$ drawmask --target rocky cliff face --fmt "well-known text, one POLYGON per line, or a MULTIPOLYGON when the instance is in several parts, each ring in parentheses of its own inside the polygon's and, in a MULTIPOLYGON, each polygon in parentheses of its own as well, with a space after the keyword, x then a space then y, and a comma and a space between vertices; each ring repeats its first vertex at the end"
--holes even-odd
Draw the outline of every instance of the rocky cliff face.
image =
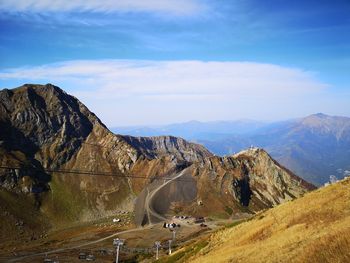
POLYGON ((202 204, 195 209, 197 214, 210 214, 215 211, 230 215, 244 211, 255 212, 262 209, 269 208, 284 202, 301 196, 308 191, 315 189, 315 187, 292 173, 280 165, 269 156, 263 149, 253 148, 241 152, 235 155, 226 157, 216 157, 207 158, 202 165, 195 164, 191 167, 193 175, 197 180, 197 198, 202 204))
POLYGON ((124 136, 124 139, 131 145, 138 150, 144 155, 151 159, 156 158, 172 155, 176 159, 185 161, 190 163, 195 162, 203 162, 205 158, 212 156, 212 155, 206 148, 201 145, 190 143, 181 138, 170 136, 141 137, 124 136))
POLYGON ((179 180, 172 180, 167 183, 156 181, 148 185, 137 198, 136 205, 136 222, 141 225, 151 222, 158 222, 168 215, 187 214, 197 216, 207 216, 215 218, 240 218, 243 213, 254 213, 302 196, 309 191, 316 188, 280 165, 270 157, 268 153, 262 149, 252 148, 231 156, 223 157, 213 156, 205 158, 202 162, 197 162, 174 175, 181 176, 179 180), (148 211, 152 211, 161 216, 156 216, 148 211))
POLYGON ((63 163, 73 155, 85 139, 91 132, 95 124, 101 124, 95 115, 88 111, 88 109, 75 98, 66 94, 65 92, 54 86, 50 85, 37 87, 33 85, 27 85, 13 90, 5 90, 0 93, 1 138, 5 147, 10 150, 22 150, 26 155, 39 161, 45 166, 58 166, 63 163))

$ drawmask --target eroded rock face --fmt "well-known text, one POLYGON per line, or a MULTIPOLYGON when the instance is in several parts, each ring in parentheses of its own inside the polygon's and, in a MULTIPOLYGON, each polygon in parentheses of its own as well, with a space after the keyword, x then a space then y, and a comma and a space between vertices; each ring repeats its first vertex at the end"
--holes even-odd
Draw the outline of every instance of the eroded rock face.
POLYGON ((205 158, 212 156, 212 155, 206 148, 201 145, 190 143, 183 139, 171 136, 140 137, 124 136, 124 139, 131 145, 137 149, 143 154, 149 158, 157 158, 170 155, 179 160, 186 161, 190 163, 197 162, 203 162, 205 158))
POLYGON ((262 149, 254 148, 238 153, 234 157, 244 162, 247 168, 247 172, 249 175, 251 188, 255 197, 263 203, 268 204, 276 205, 287 200, 299 197, 309 190, 316 189, 313 185, 300 178, 276 162, 267 152, 262 149))
POLYGON ((233 156, 223 157, 214 156, 205 158, 202 162, 197 162, 183 170, 173 174, 179 177, 182 173, 181 179, 170 181, 161 188, 162 182, 155 181, 144 190, 137 200, 136 222, 142 225, 152 220, 159 223, 159 218, 147 213, 151 209, 164 218, 168 215, 186 214, 196 216, 204 216, 224 218, 233 217, 241 217, 243 213, 252 213, 269 208, 301 196, 308 191, 315 188, 280 165, 275 161, 262 149, 253 148, 239 153, 233 156), (153 189, 158 189, 156 194, 149 194, 153 189), (152 202, 146 197, 152 195, 152 202))
POLYGON ((207 159, 203 165, 193 165, 193 175, 198 178, 198 195, 197 199, 202 201, 204 205, 198 209, 204 214, 216 209, 223 211, 228 207, 235 212, 245 210, 253 212, 270 207, 301 196, 306 192, 316 188, 292 173, 280 165, 275 161, 262 149, 255 148, 243 151, 235 155, 226 157, 212 157, 207 159))
POLYGON ((81 143, 90 133, 93 127, 94 123, 99 122, 96 116, 90 113, 85 106, 76 99, 55 86, 49 84, 44 86, 26 85, 16 89, 1 91, 0 96, 0 104, 1 138, 4 143, 5 148, 9 150, 20 150, 32 158, 39 157, 39 161, 46 166, 59 165, 67 161, 76 151, 81 143), (48 152, 41 157, 40 152, 44 148, 48 152), (38 157, 34 155, 39 153, 38 157))

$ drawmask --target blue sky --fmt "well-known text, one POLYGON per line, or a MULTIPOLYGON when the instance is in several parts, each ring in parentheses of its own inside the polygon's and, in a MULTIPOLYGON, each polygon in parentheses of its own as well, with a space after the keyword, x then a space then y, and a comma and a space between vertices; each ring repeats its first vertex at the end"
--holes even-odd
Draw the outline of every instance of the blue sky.
POLYGON ((350 70, 350 0, 337 1, 229 0, 224 1, 174 0, 65 1, 31 0, 0 0, 0 88, 11 88, 28 82, 56 84, 80 99, 109 126, 141 124, 160 124, 196 119, 204 121, 226 119, 250 118, 264 120, 273 120, 303 116, 316 112, 350 116, 349 96, 350 70), (127 109, 128 113, 116 114, 127 109))

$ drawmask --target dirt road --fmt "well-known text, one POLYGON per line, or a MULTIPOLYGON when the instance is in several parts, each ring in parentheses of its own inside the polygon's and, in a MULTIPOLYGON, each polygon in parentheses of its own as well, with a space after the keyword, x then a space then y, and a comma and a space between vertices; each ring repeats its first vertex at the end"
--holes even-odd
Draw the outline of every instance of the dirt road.
MULTIPOLYGON (((179 174, 174 174, 172 178, 168 178, 163 182, 156 181, 158 183, 148 187, 145 195, 143 209, 147 216, 148 221, 148 225, 144 227, 139 227, 132 229, 121 231, 93 241, 88 241, 78 245, 60 248, 46 251, 38 253, 34 253, 26 255, 15 257, 17 258, 11 258, 5 259, 5 262, 19 262, 25 259, 29 259, 33 257, 43 256, 52 254, 59 253, 70 250, 77 249, 88 246, 97 244, 110 239, 119 235, 124 234, 151 229, 158 223, 167 220, 164 216, 154 209, 154 207, 158 207, 156 203, 160 200, 163 201, 163 195, 159 193, 163 190, 167 191, 166 187, 171 183, 175 181, 180 178, 186 174, 187 169, 185 169, 178 173, 179 174)), ((190 199, 193 199, 195 195, 191 195, 190 199)), ((181 189, 185 187, 179 185, 181 189)), ((191 184, 189 188, 193 188, 191 184)), ((181 197, 184 193, 180 193, 181 197)), ((188 183, 186 181, 186 186, 188 183)))
POLYGON ((152 216, 161 220, 162 221, 168 220, 153 209, 153 205, 152 201, 155 195, 163 188, 167 185, 184 175, 186 169, 185 169, 175 176, 173 178, 169 179, 162 184, 156 188, 150 191, 147 188, 147 194, 145 200, 145 205, 144 205, 148 219, 149 224, 152 225, 152 216))
POLYGON ((96 244, 112 238, 122 234, 134 232, 151 228, 151 226, 147 226, 149 227, 140 227, 128 230, 121 231, 105 237, 93 241, 89 241, 81 244, 79 245, 66 247, 47 251, 43 252, 30 254, 22 256, 21 256, 7 260, 6 262, 19 262, 24 259, 30 258, 32 257, 49 255, 50 254, 63 252, 69 250, 76 249, 87 246, 96 244))

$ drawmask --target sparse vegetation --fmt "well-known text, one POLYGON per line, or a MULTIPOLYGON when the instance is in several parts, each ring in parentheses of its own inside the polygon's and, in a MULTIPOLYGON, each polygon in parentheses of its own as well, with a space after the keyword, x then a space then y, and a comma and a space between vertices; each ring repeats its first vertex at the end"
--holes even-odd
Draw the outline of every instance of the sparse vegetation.
POLYGON ((65 186, 64 183, 54 176, 53 177, 50 183, 51 192, 50 196, 51 200, 46 200, 46 203, 44 203, 43 209, 48 209, 47 213, 51 218, 52 221, 58 224, 73 221, 78 219, 81 214, 83 210, 85 201, 80 197, 82 196, 75 193, 75 192, 65 186))
POLYGON ((195 255, 200 251, 207 246, 208 242, 209 241, 203 240, 201 240, 197 242, 188 246, 187 246, 176 252, 172 255, 168 257, 163 258, 155 262, 160 263, 169 263, 180 262, 184 262, 191 257, 195 255))
POLYGON ((350 229, 349 225, 350 219, 350 178, 338 183, 307 194, 303 197, 294 201, 283 204, 257 215, 252 219, 235 226, 220 231, 210 237, 208 245, 199 254, 189 258, 186 262, 294 262, 298 263, 305 262, 315 263, 320 262, 350 262, 350 229))
POLYGON ((7 246, 8 244, 10 248, 12 243, 16 243, 19 238, 28 240, 36 238, 41 235, 47 226, 35 206, 35 200, 31 196, 27 196, 19 194, 9 192, 5 190, 0 190, 0 223, 1 221, 0 235, 1 241, 0 250, 7 246))
POLYGON ((246 221, 247 220, 239 220, 232 222, 225 225, 225 228, 231 228, 236 226, 246 221))
POLYGON ((225 212, 229 215, 232 215, 233 211, 234 210, 230 207, 226 206, 225 208, 225 212))
POLYGON ((229 219, 228 218, 230 217, 224 212, 216 212, 218 213, 214 213, 210 214, 210 218, 211 217, 215 220, 229 219))

